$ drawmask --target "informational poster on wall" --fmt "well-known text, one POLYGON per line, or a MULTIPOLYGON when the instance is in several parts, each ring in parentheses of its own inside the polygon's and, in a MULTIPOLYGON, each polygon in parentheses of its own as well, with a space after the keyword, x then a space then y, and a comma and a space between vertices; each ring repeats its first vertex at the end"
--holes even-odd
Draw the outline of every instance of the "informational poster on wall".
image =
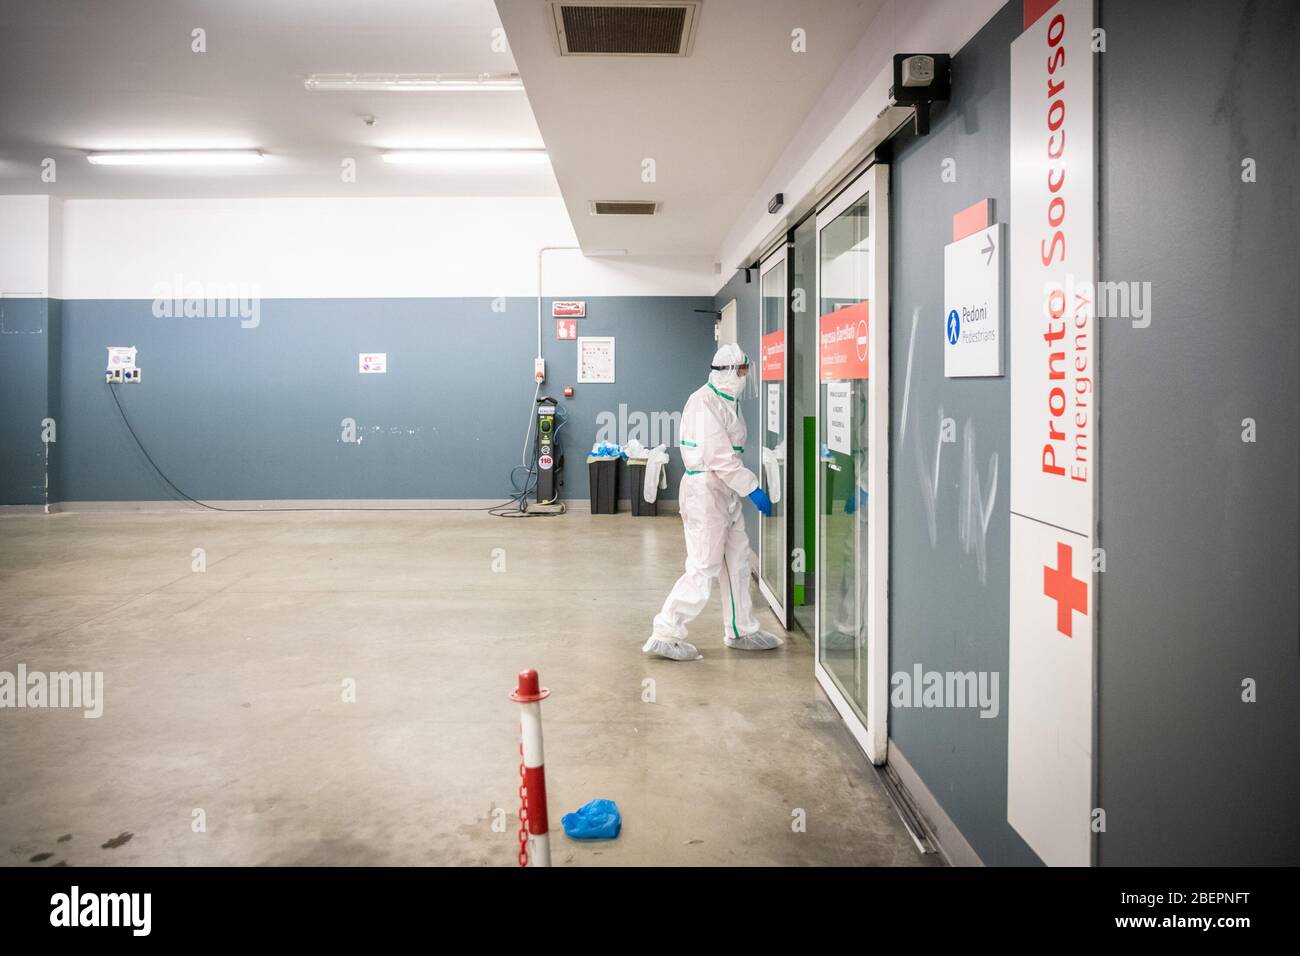
POLYGON ((819 320, 819 343, 820 381, 869 378, 869 326, 870 300, 844 306, 821 316, 819 320))
POLYGON ((760 360, 761 368, 761 380, 766 381, 783 381, 785 377, 785 330, 779 330, 762 336, 760 344, 761 350, 760 360))
POLYGON ((359 372, 363 374, 386 374, 387 360, 386 353, 359 353, 359 372))
POLYGON ((578 357, 578 383, 609 384, 615 382, 615 337, 600 337, 584 336, 577 339, 578 357))
POLYGON ((847 455, 851 454, 851 444, 852 386, 851 382, 831 382, 826 385, 827 393, 827 446, 832 451, 847 455))
POLYGON ((556 340, 577 340, 577 323, 576 319, 556 319, 556 340))
POLYGON ((767 430, 773 433, 780 434, 782 430, 782 394, 782 385, 778 383, 769 383, 766 390, 767 398, 766 406, 767 430))
POLYGON ((1095 19, 1094 0, 1025 0, 1025 31, 1011 44, 1010 111, 1011 188, 1008 251, 1010 270, 1008 338, 1011 375, 1010 468, 1010 640, 1008 672, 1008 822, 1048 865, 1090 865, 1094 816, 1094 512, 1098 447, 1096 427, 1097 333, 1094 292, 1096 272, 1096 65, 1090 42, 1095 19))

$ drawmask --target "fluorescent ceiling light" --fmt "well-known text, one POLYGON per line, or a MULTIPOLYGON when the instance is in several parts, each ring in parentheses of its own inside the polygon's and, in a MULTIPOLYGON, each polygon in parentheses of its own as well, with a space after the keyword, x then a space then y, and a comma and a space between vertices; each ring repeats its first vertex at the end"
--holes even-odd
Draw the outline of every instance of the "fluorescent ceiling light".
POLYGON ((514 73, 473 73, 417 74, 343 73, 339 74, 312 74, 305 79, 304 86, 308 91, 336 92, 485 92, 518 91, 524 89, 520 76, 514 73))
POLYGON ((87 158, 90 163, 97 165, 155 165, 178 166, 220 165, 244 165, 259 163, 264 156, 257 150, 184 150, 178 151, 142 150, 138 151, 121 151, 88 153, 87 158))
POLYGON ((534 165, 549 162, 546 149, 481 149, 475 149, 406 149, 385 151, 380 155, 384 162, 395 164, 452 166, 481 166, 534 165))

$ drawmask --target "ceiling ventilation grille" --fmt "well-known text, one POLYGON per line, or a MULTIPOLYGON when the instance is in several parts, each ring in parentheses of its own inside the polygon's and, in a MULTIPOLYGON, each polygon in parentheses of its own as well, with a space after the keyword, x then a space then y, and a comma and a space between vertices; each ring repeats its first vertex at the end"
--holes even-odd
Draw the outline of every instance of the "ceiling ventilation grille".
POLYGON ((659 210, 659 201, 626 200, 622 201, 604 200, 594 200, 589 202, 590 214, 599 216, 655 215, 659 210))
POLYGON ((702 0, 560 0, 547 0, 561 56, 593 55, 616 56, 689 56, 692 48, 702 0))

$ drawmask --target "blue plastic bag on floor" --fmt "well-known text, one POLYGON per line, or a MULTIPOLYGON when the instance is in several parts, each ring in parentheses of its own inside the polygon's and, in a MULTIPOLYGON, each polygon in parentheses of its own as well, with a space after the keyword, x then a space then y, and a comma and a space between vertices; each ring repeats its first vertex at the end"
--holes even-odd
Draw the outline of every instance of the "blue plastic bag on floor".
POLYGON ((621 830, 621 816, 614 800, 598 799, 590 802, 575 812, 564 815, 561 821, 565 834, 576 840, 615 839, 621 830))

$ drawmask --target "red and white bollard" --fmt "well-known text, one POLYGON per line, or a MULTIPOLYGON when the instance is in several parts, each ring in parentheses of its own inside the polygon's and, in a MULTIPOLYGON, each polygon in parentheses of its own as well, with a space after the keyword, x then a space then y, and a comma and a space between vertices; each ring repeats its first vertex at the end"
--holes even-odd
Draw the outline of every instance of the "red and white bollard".
POLYGON ((550 859, 540 702, 550 694, 548 689, 539 687, 539 678, 536 670, 528 669, 519 673, 517 687, 510 698, 520 704, 521 748, 520 822, 518 859, 521 866, 550 867, 550 859))

